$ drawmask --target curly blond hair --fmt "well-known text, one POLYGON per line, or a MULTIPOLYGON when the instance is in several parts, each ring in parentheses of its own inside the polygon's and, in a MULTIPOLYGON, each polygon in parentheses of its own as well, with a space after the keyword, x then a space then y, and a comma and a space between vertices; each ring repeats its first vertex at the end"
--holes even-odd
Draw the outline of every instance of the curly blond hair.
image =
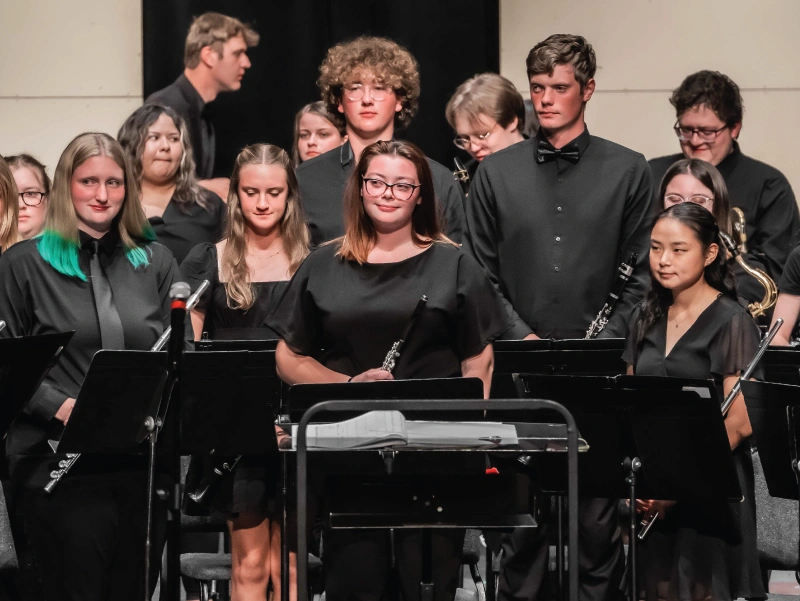
POLYGON ((364 72, 371 72, 378 81, 392 87, 397 97, 401 101, 402 109, 395 115, 395 124, 399 127, 406 127, 417 112, 420 92, 420 79, 417 61, 407 49, 390 39, 381 37, 363 36, 338 44, 329 49, 326 57, 320 67, 320 76, 317 82, 320 89, 322 99, 326 104, 330 112, 337 113, 342 94, 343 86, 364 72))

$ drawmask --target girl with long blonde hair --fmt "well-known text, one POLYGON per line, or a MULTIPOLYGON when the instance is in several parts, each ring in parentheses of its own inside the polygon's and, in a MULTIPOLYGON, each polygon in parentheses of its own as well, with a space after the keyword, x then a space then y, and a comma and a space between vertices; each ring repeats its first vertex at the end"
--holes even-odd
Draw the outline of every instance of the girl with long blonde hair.
MULTIPOLYGON (((85 454, 50 496, 42 489, 65 454, 53 451, 47 441, 59 438, 69 420, 93 356, 101 349, 149 350, 170 322, 169 288, 178 277, 178 267, 170 251, 156 241, 139 203, 138 189, 125 153, 114 139, 103 133, 86 133, 75 138, 64 150, 56 168, 44 231, 40 236, 17 243, 0 256, 0 314, 7 324, 0 337, 19 337, 70 331, 75 332, 8 433, 6 448, 16 507, 24 507, 24 526, 47 599, 141 599, 153 593, 143 589, 146 494, 147 458, 85 454)), ((165 506, 156 503, 151 582, 155 580, 164 540, 165 506)))
MULTIPOLYGON (((273 145, 257 144, 243 149, 235 161, 228 200, 228 217, 225 237, 217 244, 200 244, 191 251, 181 266, 193 289, 205 278, 212 283, 191 315, 196 339, 206 331, 211 339, 275 339, 278 335, 265 325, 265 321, 278 305, 292 276, 308 253, 308 236, 291 159, 285 151, 273 145)), ((278 466, 266 464, 263 459, 244 457, 210 504, 227 515, 232 547, 232 599, 237 600, 264 598, 270 580, 276 599, 280 594, 280 522, 270 519, 278 466)), ((192 474, 203 470, 199 457, 195 457, 187 481, 192 480, 192 474)), ((296 595, 293 577, 292 598, 296 595)))

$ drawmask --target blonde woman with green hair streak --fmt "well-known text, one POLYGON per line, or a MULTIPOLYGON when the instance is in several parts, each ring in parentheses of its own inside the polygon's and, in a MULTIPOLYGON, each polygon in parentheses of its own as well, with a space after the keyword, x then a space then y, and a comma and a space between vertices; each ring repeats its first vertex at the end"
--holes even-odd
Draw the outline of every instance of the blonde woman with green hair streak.
MULTIPOLYGON (((63 152, 56 169, 43 234, 15 245, 0 256, 0 314, 7 324, 0 337, 19 337, 74 330, 74 335, 8 433, 6 448, 16 507, 23 508, 25 528, 47 599, 106 599, 139 601, 145 597, 143 553, 146 522, 146 457, 84 455, 50 496, 42 490, 64 454, 53 452, 47 440, 58 439, 69 417, 94 354, 101 349, 149 350, 170 322, 170 286, 179 279, 177 265, 171 253, 156 241, 140 205, 137 185, 124 151, 114 139, 103 133, 84 133, 75 138, 63 152)), ((156 501, 151 582, 155 583, 164 541, 165 506, 156 501)))

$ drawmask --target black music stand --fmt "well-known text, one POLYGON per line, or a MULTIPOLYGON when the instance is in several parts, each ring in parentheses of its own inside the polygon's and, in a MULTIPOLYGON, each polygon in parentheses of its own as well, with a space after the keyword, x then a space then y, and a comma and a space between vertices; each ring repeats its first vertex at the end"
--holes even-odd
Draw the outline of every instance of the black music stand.
POLYGON ((764 380, 768 382, 774 382, 793 385, 800 386, 800 347, 787 347, 771 346, 767 350, 764 356, 762 365, 764 370, 764 380))
MULTIPOLYGON (((608 498, 628 498, 631 503, 629 553, 630 590, 637 595, 636 532, 635 499, 642 498, 673 500, 740 500, 741 494, 716 389, 712 381, 654 377, 623 376, 609 377, 520 375, 516 378, 521 397, 546 398, 562 403, 574 417, 582 437, 589 443, 589 451, 579 459, 581 492, 586 496, 608 498), (702 468, 713 464, 713 471, 702 468)), ((565 485, 551 465, 539 464, 537 470, 544 492, 562 493, 565 485)), ((559 557, 563 551, 559 533, 559 557)))
POLYGON ((797 462, 800 458, 800 386, 768 382, 742 381, 742 390, 753 430, 753 434, 770 496, 792 500, 800 500, 800 466, 797 462))
MULTIPOLYGON (((542 400, 435 400, 384 400, 379 403, 380 409, 401 411, 405 413, 423 414, 451 410, 454 417, 461 411, 484 411, 491 407, 498 410, 511 410, 545 408, 557 411, 566 423, 566 452, 568 456, 569 482, 568 489, 569 511, 569 541, 572 549, 578 549, 577 510, 577 482, 578 432, 572 417, 562 406, 550 401, 542 400)), ((299 424, 297 447, 298 533, 298 588, 300 601, 306 601, 305 583, 307 574, 307 480, 308 462, 306 432, 308 425, 316 415, 328 412, 364 412, 376 409, 374 400, 356 401, 327 401, 314 406, 305 413, 299 424)), ((428 523, 423 528, 423 581, 421 585, 421 600, 426 601, 433 599, 433 588, 430 583, 430 551, 430 538, 426 542, 425 533, 433 523, 428 523)), ((569 588, 571 601, 578 601, 577 552, 569 556, 569 588)), ((406 451, 414 454, 415 449, 399 447, 391 450, 401 455, 406 451)), ((515 454, 528 455, 529 450, 517 448, 507 450, 515 454)), ((500 448, 490 449, 477 449, 478 453, 500 453, 500 448)), ((439 526, 466 527, 462 524, 443 524, 439 521, 439 526)), ((545 451, 546 447, 540 447, 539 451, 545 451)))
POLYGON ((63 348, 67 345, 74 332, 0 339, 0 431, 5 436, 14 420, 24 408, 40 385, 49 370, 57 361, 63 348))

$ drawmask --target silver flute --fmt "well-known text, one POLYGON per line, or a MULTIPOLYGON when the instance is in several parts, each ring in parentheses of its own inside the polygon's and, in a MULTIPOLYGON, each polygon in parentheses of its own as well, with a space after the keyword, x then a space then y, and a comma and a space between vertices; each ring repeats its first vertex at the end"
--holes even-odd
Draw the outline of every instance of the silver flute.
MULTIPOLYGON (((784 322, 783 318, 778 318, 761 341, 754 356, 730 392, 726 397, 721 407, 722 416, 725 417, 736 398, 740 394, 742 381, 749 379, 752 375, 770 344, 777 334, 784 322)), ((659 517, 658 511, 649 520, 645 518, 641 521, 640 525, 642 529, 638 536, 639 540, 644 541, 646 538, 652 526, 659 517)))
MULTIPOLYGON (((44 490, 47 494, 51 494, 60 481, 71 469, 81 456, 81 453, 67 453, 66 458, 59 461, 58 468, 50 472, 50 481, 45 485, 44 490)), ((204 292, 206 291, 210 284, 209 280, 204 280, 193 294, 187 299, 186 310, 190 311, 195 308, 204 292)), ((171 331, 171 324, 165 330, 150 350, 153 351, 161 351, 166 344, 170 337, 171 331)))

